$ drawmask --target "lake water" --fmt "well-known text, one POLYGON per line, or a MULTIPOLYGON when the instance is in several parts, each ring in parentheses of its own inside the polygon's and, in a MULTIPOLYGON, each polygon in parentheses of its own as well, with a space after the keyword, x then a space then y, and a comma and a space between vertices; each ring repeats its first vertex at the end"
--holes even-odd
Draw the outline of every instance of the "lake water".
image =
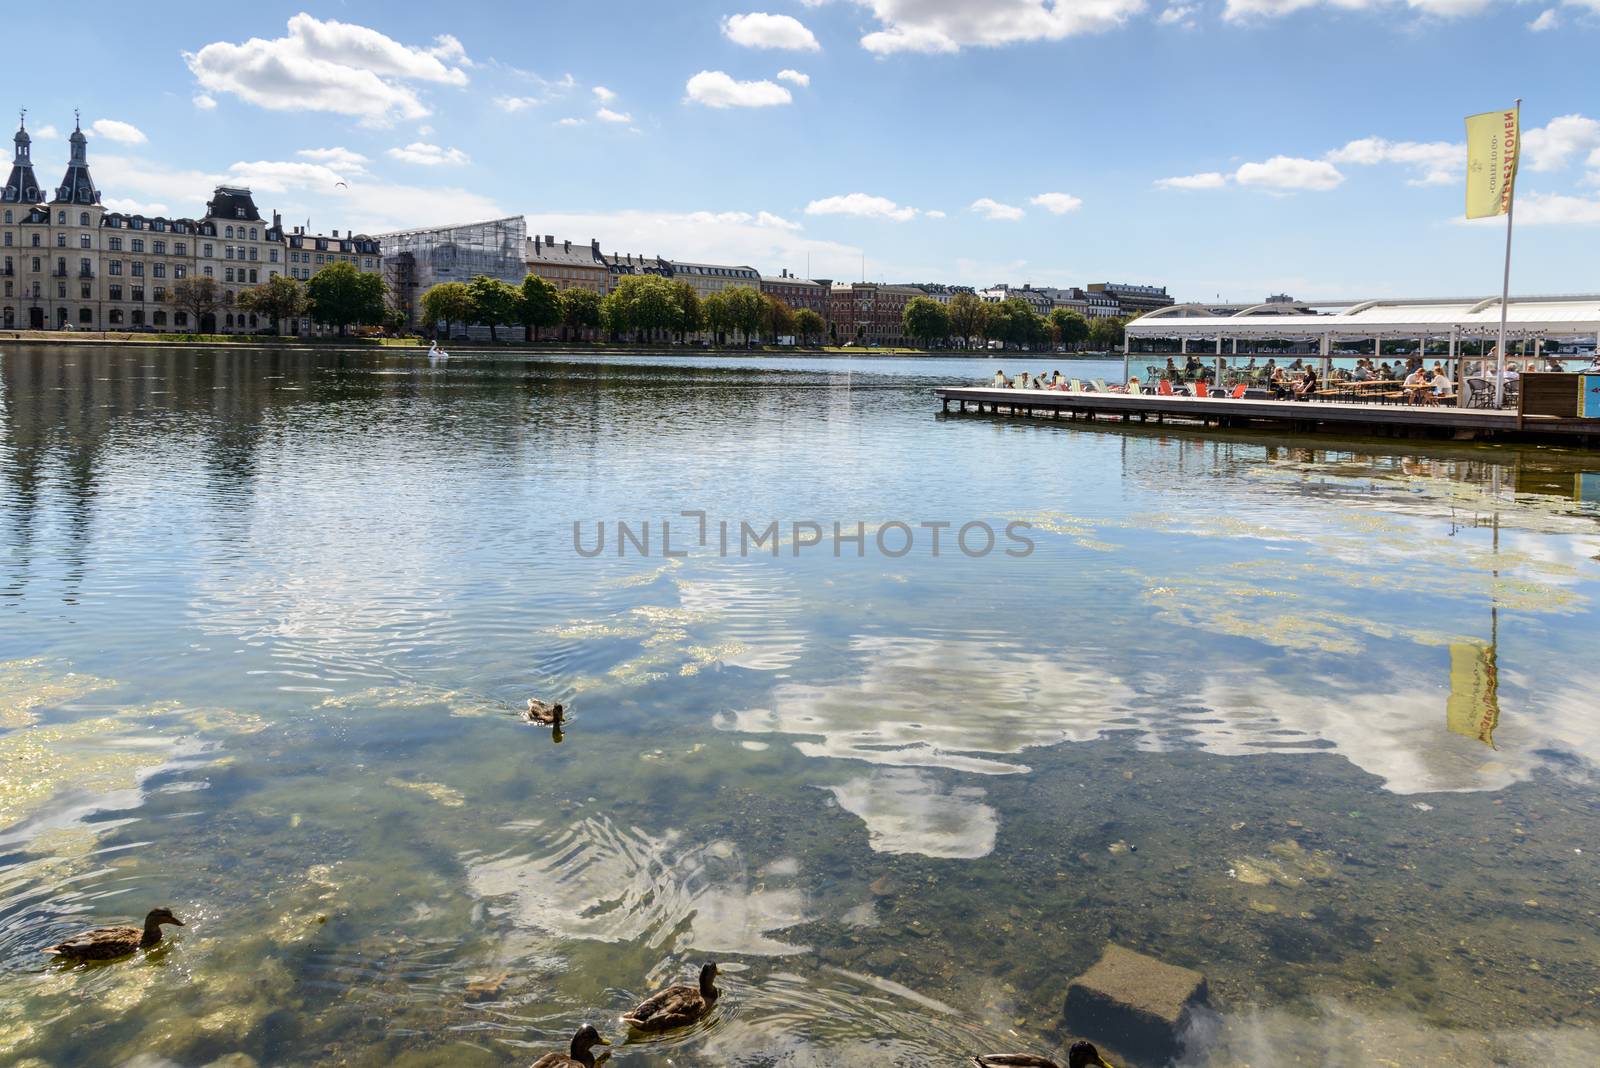
POLYGON ((4 346, 0 369, 0 1064, 37 1066, 525 1065, 590 1019, 613 1037, 631 1000, 716 958, 726 994, 708 1025, 615 1052, 629 1065, 957 1065, 973 1050, 1061 1050, 1066 985, 1112 941, 1207 973, 1215 1010, 1190 1034, 1186 1065, 1591 1065, 1600 1061, 1600 619, 1600 457, 1556 450, 1380 443, 939 415, 931 385, 990 378, 995 361, 634 356, 592 362, 125 348, 4 346), (157 951, 107 967, 51 967, 36 949, 93 923, 127 922, 159 904, 188 921, 157 951), (572 703, 561 741, 516 715, 530 694, 572 703))

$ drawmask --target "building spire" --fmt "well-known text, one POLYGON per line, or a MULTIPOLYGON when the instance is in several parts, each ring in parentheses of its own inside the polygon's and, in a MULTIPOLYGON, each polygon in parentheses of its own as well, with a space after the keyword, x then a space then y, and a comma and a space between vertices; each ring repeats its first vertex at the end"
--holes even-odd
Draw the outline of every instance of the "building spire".
POLYGON ((69 137, 70 151, 70 161, 63 180, 57 187, 54 202, 87 205, 100 203, 100 195, 91 178, 86 155, 87 139, 81 129, 81 118, 79 110, 74 108, 75 129, 69 137))

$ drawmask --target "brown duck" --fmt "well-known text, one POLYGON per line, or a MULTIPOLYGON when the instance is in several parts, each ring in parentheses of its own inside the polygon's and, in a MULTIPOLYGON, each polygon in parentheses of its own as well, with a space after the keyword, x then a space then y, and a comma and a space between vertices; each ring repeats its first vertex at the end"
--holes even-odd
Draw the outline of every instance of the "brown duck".
POLYGON ((610 1046, 609 1041, 599 1034, 592 1025, 586 1024, 573 1034, 568 1054, 564 1054, 552 1052, 545 1055, 533 1064, 530 1068, 594 1068, 596 1060, 591 1050, 596 1045, 610 1046))
POLYGON ((529 698, 524 715, 527 722, 543 726, 559 727, 565 720, 564 707, 562 703, 549 703, 536 698, 529 698))
POLYGON ((152 948, 162 941, 161 925, 186 926, 168 908, 156 908, 147 914, 143 928, 132 926, 111 926, 98 928, 81 933, 55 945, 43 948, 41 952, 70 960, 109 960, 126 956, 138 950, 152 948))
POLYGON ((657 992, 622 1017, 622 1021, 640 1032, 661 1032, 689 1025, 704 1017, 714 1005, 721 992, 713 983, 719 971, 715 962, 705 962, 700 971, 698 988, 687 985, 675 985, 657 992))
MULTIPOLYGON (((980 1068, 1062 1068, 1056 1061, 1032 1054, 986 1054, 972 1057, 972 1063, 980 1068)), ((1112 1068, 1102 1057, 1094 1045, 1086 1041, 1078 1041, 1070 1047, 1068 1057, 1068 1068, 1112 1068)))

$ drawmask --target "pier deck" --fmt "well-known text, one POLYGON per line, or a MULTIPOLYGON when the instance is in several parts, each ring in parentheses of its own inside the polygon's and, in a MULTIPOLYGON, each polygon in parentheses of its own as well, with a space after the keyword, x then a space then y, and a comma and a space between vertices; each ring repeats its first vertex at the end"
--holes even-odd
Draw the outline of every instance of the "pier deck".
POLYGON ((1569 444, 1600 448, 1600 420, 1525 415, 1516 411, 1358 403, 1207 398, 1119 393, 1069 393, 1061 391, 949 386, 934 389, 945 411, 977 411, 1036 417, 1185 422, 1226 427, 1277 427, 1300 433, 1336 433, 1387 436, 1446 437, 1460 439, 1517 439, 1562 438, 1569 444))

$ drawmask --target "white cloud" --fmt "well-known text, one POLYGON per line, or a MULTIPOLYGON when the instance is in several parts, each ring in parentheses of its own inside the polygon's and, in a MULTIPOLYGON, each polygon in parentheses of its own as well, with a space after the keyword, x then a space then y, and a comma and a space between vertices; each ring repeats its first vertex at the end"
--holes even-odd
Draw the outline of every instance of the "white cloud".
POLYGON ((1567 166, 1574 155, 1600 147, 1600 121, 1576 113, 1554 118, 1544 127, 1524 130, 1522 148, 1530 170, 1542 172, 1560 170, 1567 166))
POLYGON ((1333 164, 1325 160, 1314 160, 1282 156, 1276 156, 1264 162, 1250 162, 1239 167, 1234 176, 1239 185, 1259 187, 1275 191, 1329 191, 1343 183, 1344 177, 1333 164))
POLYGON ((1375 136, 1352 141, 1328 154, 1326 158, 1329 162, 1362 165, 1374 165, 1388 162, 1411 166, 1417 173, 1407 184, 1420 186, 1452 184, 1462 179, 1464 173, 1466 148, 1462 143, 1438 142, 1423 143, 1411 142, 1392 142, 1375 136))
POLYGON ((466 153, 455 147, 447 148, 424 142, 414 142, 403 147, 389 148, 386 153, 392 158, 409 163, 426 166, 453 165, 462 165, 470 162, 466 153))
POLYGON ((1532 225, 1600 225, 1600 199, 1557 194, 1535 193, 1518 197, 1516 220, 1519 224, 1532 225))
POLYGON ((194 107, 200 110, 207 111, 214 110, 217 106, 217 101, 210 95, 203 93, 197 93, 192 98, 192 103, 194 107))
POLYGON ((576 213, 539 216, 537 228, 530 219, 530 230, 599 238, 606 253, 667 254, 688 260, 728 264, 748 264, 762 269, 771 264, 804 264, 809 254, 813 271, 821 277, 847 277, 859 262, 859 247, 806 237, 799 225, 768 212, 668 212, 628 210, 614 213, 576 213))
POLYGON ((1195 16, 1198 12, 1199 8, 1197 4, 1175 4, 1164 9, 1157 19, 1158 24, 1165 26, 1175 25, 1185 28, 1193 28, 1196 24, 1195 16))
POLYGON ((732 42, 746 47, 806 51, 820 51, 820 45, 811 31, 792 16, 763 13, 749 13, 730 16, 722 22, 723 34, 732 42))
POLYGON ((1426 15, 1447 18, 1461 17, 1479 14, 1489 8, 1493 0, 1227 0, 1223 17, 1229 21, 1242 22, 1258 18, 1278 18, 1312 7, 1327 6, 1343 10, 1373 11, 1398 6, 1426 15))
POLYGON ((221 172, 169 169, 154 160, 97 153, 94 164, 98 181, 123 195, 115 200, 118 210, 139 210, 149 214, 199 215, 217 184, 244 184, 254 191, 263 210, 279 209, 287 219, 321 217, 339 221, 338 226, 374 233, 397 228, 459 222, 461 218, 492 218, 508 214, 502 205, 480 194, 456 187, 428 187, 368 180, 340 187, 343 176, 328 165, 307 161, 240 161, 221 172))
POLYGON ((835 195, 810 202, 804 211, 809 215, 844 215, 869 218, 882 218, 900 222, 908 221, 917 215, 917 209, 900 205, 887 198, 858 192, 844 195, 835 195))
POLYGON ((1020 207, 1004 204, 987 197, 976 199, 970 206, 970 210, 983 216, 992 221, 1016 221, 1022 219, 1025 213, 1020 207))
POLYGON ((1081 207, 1083 202, 1080 198, 1065 193, 1054 192, 1050 193, 1042 193, 1030 198, 1029 204, 1044 208, 1053 214, 1062 215, 1075 211, 1081 207))
POLYGON ((107 119, 96 119, 89 129, 97 136, 115 142, 129 144, 145 143, 148 139, 143 132, 131 124, 117 120, 107 119))
POLYGON ((631 115, 624 113, 620 113, 608 108, 603 107, 597 110, 595 117, 601 121, 612 123, 626 123, 631 122, 631 115))
POLYGON ((1157 180, 1154 184, 1159 188, 1182 190, 1209 190, 1225 187, 1228 177, 1218 172, 1205 172, 1186 176, 1169 177, 1157 180))
POLYGON ((421 124, 416 129, 416 134, 420 137, 426 137, 432 135, 434 131, 434 127, 427 124, 421 124))
POLYGON ((617 98, 617 94, 613 91, 606 87, 597 85, 592 88, 592 93, 601 104, 609 104, 617 98))
POLYGON ((53 125, 47 124, 30 131, 30 135, 33 141, 53 140, 59 138, 60 135, 58 129, 53 125))
POLYGON ((771 81, 737 81, 725 72, 702 70, 687 81, 686 88, 687 99, 713 108, 778 106, 791 103, 793 98, 789 90, 771 81))
POLYGON ((581 118, 571 117, 566 117, 557 121, 556 125, 570 127, 580 126, 585 124, 585 120, 581 118))
POLYGON ((1533 32, 1544 32, 1558 28, 1560 24, 1558 13, 1553 7, 1545 10, 1536 18, 1528 24, 1528 29, 1533 32))
POLYGON ((515 113, 539 105, 544 102, 541 98, 533 96, 498 96, 493 99, 496 106, 509 113, 515 113))
POLYGON ((172 212, 166 203, 122 197, 103 197, 103 203, 106 209, 120 213, 150 216, 169 216, 172 212))
POLYGON ((785 81, 803 88, 809 86, 811 80, 809 75, 793 69, 785 69, 778 72, 776 78, 780 81, 785 81))
POLYGON ((441 36, 431 49, 406 46, 369 27, 316 18, 302 12, 288 20, 286 36, 272 39, 252 38, 242 43, 215 42, 183 57, 202 89, 210 93, 230 93, 265 109, 291 111, 324 111, 360 117, 371 124, 418 118, 430 114, 410 82, 456 86, 468 83, 464 69, 469 63, 458 40, 441 36))
POLYGON ((946 217, 946 213, 941 210, 929 210, 924 213, 926 218, 935 219, 942 219, 946 217))
POLYGON ((863 48, 880 55, 900 52, 949 53, 968 46, 993 47, 1032 41, 1054 41, 1077 35, 1102 32, 1117 28, 1145 9, 1145 0, 981 0, 856 0, 876 17, 882 28, 861 38, 863 48))
POLYGON ((366 156, 340 146, 335 147, 299 150, 296 154, 300 157, 314 162, 324 164, 345 175, 355 175, 365 173, 366 166, 370 161, 366 156))

